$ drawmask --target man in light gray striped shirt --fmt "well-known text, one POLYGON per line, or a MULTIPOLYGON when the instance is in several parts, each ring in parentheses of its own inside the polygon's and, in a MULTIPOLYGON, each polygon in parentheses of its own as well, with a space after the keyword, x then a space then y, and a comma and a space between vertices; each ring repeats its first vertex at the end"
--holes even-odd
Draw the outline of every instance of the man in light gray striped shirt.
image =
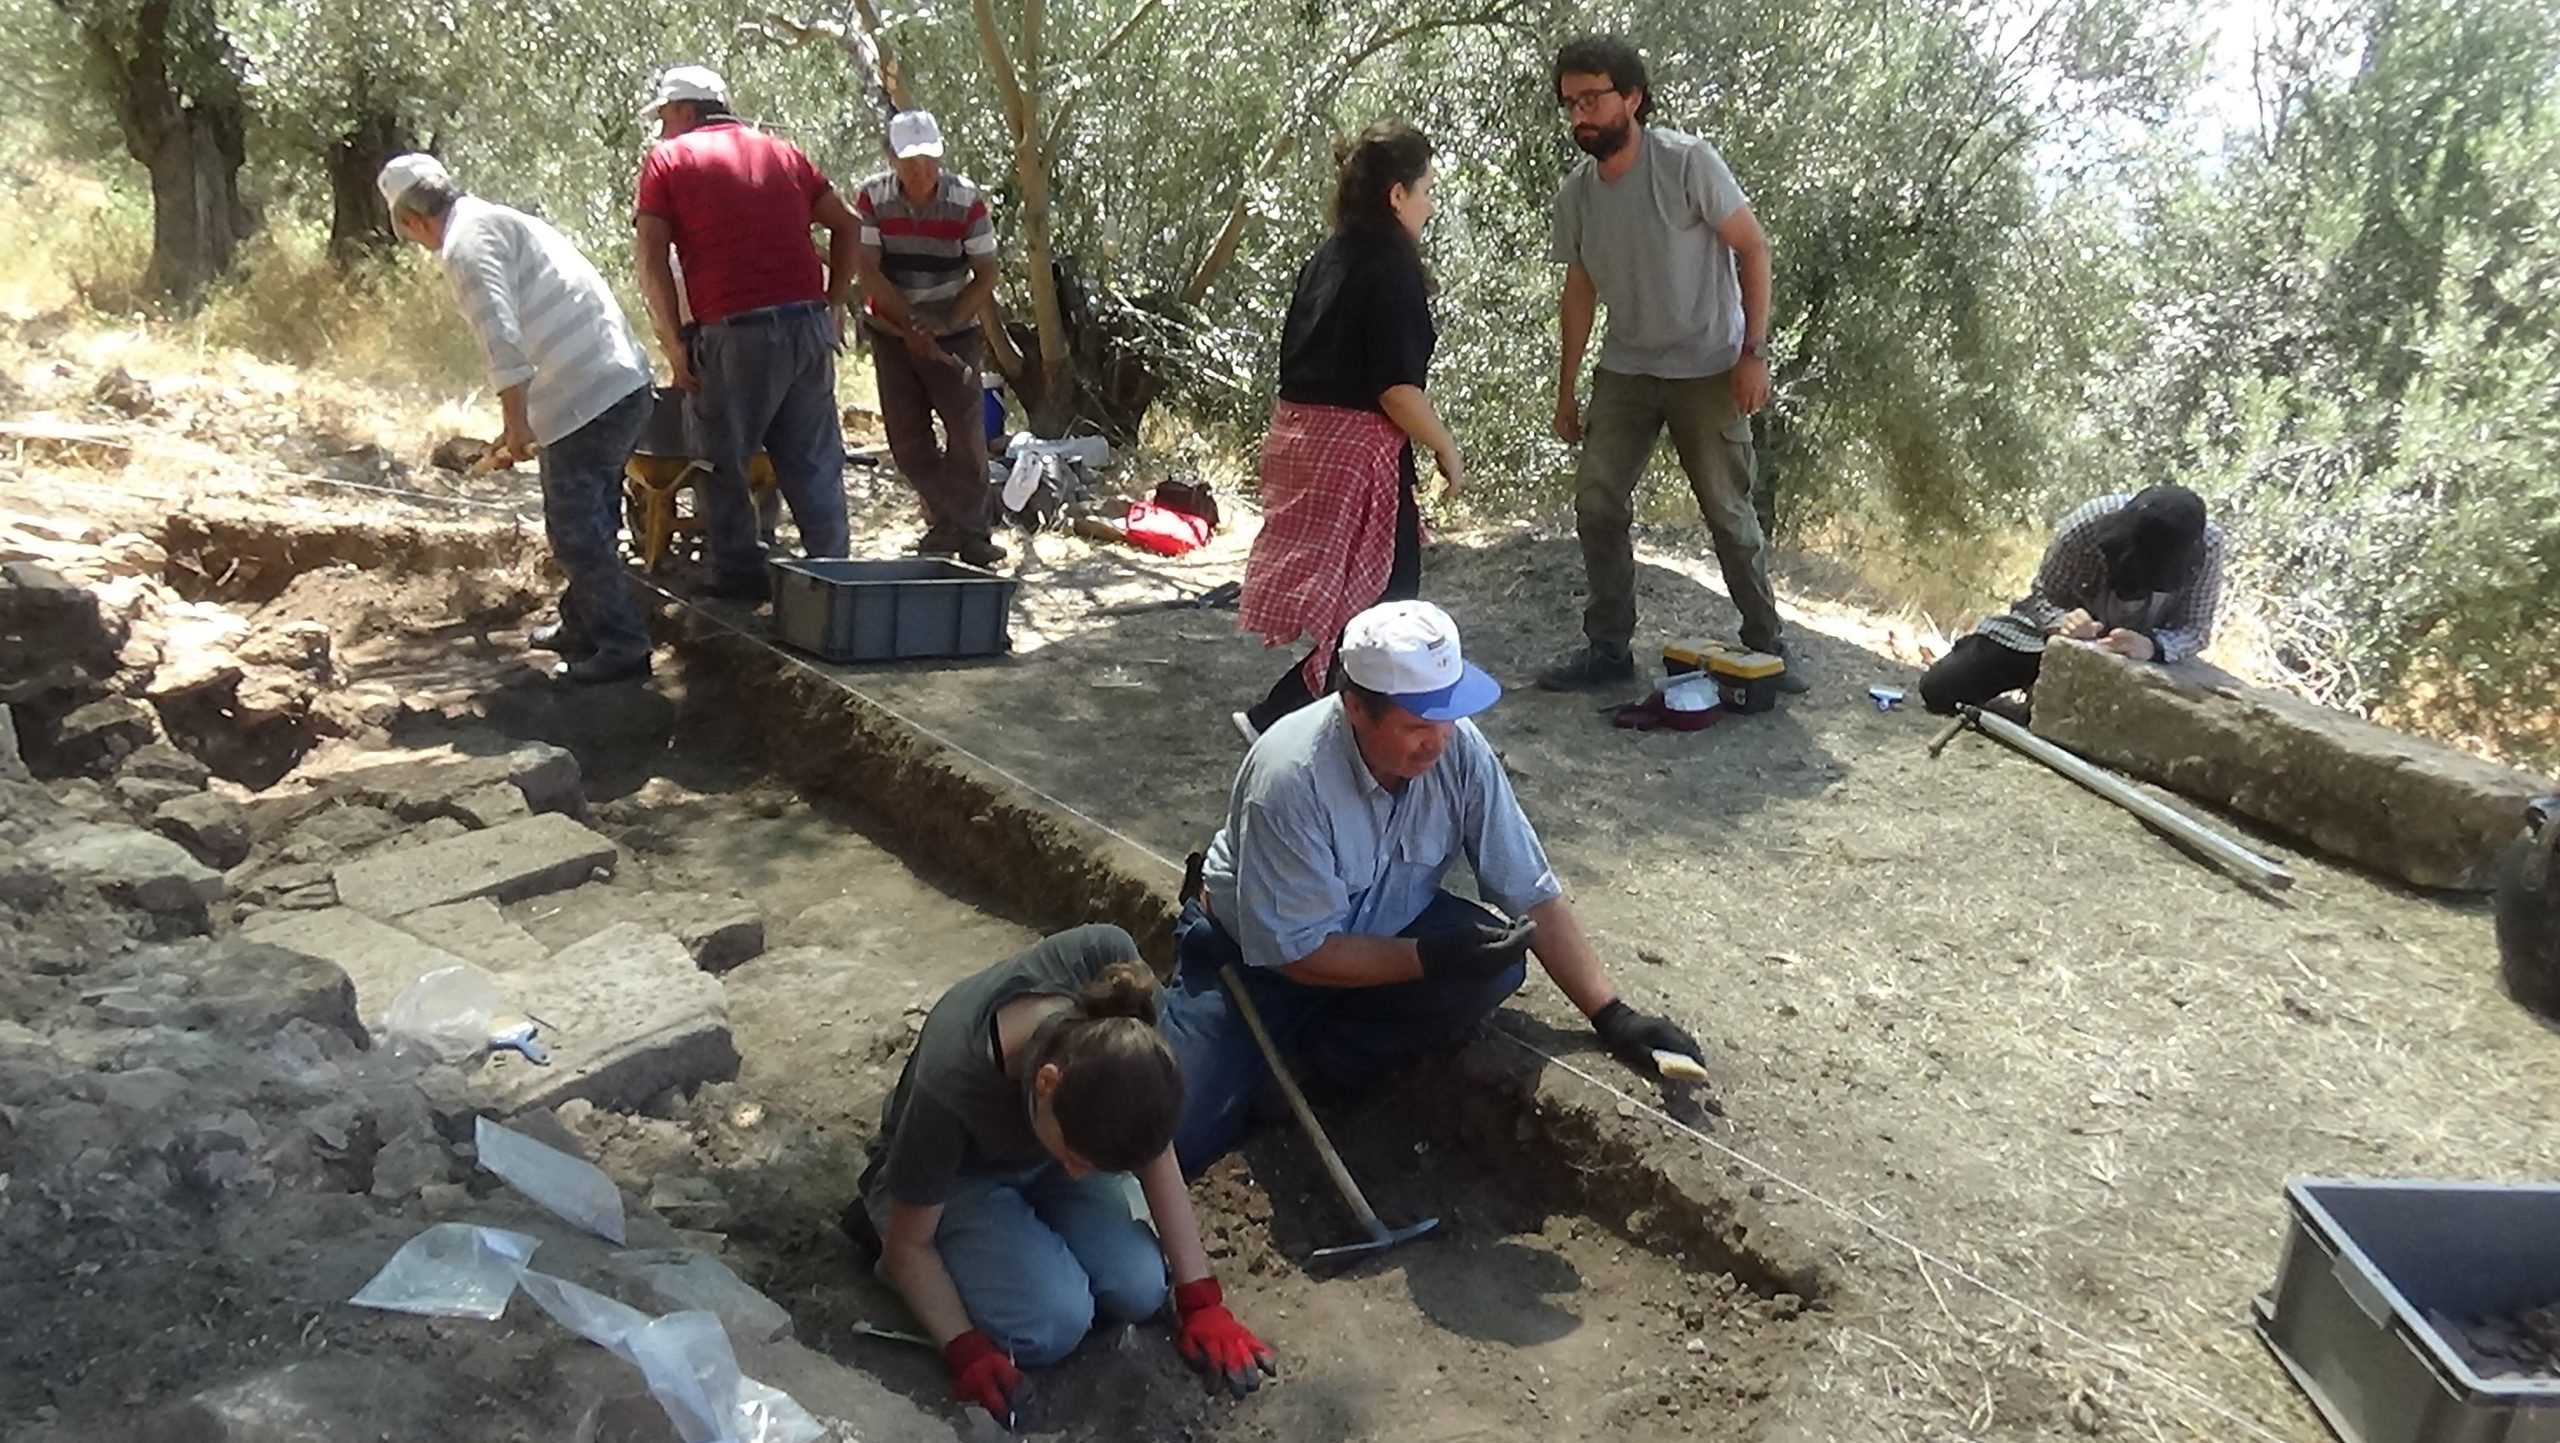
POLYGON ((492 457, 499 466, 538 456, 548 540, 568 580, 557 625, 535 628, 533 644, 562 653, 553 675, 570 682, 595 683, 644 678, 650 672, 650 636, 619 556, 623 468, 651 406, 649 365, 605 281, 558 230, 531 216, 463 193, 431 155, 394 156, 378 180, 399 233, 435 254, 480 345, 502 409, 503 430, 492 457))

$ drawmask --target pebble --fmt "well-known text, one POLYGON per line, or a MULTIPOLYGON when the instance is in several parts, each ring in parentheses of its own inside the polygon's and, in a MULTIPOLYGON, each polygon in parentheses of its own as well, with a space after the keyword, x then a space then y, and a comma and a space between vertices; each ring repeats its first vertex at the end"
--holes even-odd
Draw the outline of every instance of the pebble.
POLYGON ((1702 1337, 1692 1336, 1686 1340, 1684 1347, 1686 1352, 1693 1355, 1705 1355, 1708 1351, 1708 1345, 1702 1337))

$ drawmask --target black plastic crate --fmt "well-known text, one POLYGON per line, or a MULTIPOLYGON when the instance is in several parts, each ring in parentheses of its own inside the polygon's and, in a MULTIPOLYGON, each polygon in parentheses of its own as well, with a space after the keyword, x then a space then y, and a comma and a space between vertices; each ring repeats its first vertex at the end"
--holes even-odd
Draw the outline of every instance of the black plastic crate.
POLYGON ((2259 1334, 2332 1428, 2349 1443, 2560 1443, 2560 1379, 2483 1376, 2430 1320, 2430 1313, 2462 1324, 2560 1302, 2560 1186, 2403 1180, 2351 1181, 2305 1178, 2286 1184, 2292 1220, 2275 1288, 2256 1302, 2259 1334))
POLYGON ((792 560, 771 562, 776 629, 784 642, 833 662, 851 662, 1002 654, 1010 650, 1009 615, 1018 582, 947 558, 885 560, 792 560))

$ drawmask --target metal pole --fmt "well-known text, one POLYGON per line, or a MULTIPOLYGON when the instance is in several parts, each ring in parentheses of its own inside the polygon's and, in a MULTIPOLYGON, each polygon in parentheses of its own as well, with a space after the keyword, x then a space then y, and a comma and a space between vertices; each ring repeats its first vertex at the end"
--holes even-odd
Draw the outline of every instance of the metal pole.
POLYGON ((2232 872, 2272 890, 2288 890, 2296 879, 2285 869, 2171 807, 2139 791, 2111 773, 1993 712, 1969 708, 1972 721, 1987 735, 2044 764, 2129 811, 2232 872))

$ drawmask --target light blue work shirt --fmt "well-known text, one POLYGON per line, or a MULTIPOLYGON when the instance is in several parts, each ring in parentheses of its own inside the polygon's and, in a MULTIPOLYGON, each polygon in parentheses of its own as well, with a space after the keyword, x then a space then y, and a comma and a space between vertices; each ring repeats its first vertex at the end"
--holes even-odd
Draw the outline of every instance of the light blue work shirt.
POLYGON ((1336 933, 1395 937, 1421 915, 1462 853, 1476 877, 1481 900, 1516 918, 1563 891, 1492 747, 1472 721, 1459 720, 1438 763, 1394 792, 1382 786, 1364 764, 1338 694, 1301 709, 1272 726, 1250 751, 1233 786, 1227 819, 1206 853, 1204 880, 1213 913, 1252 967, 1280 967, 1303 960, 1336 933))

